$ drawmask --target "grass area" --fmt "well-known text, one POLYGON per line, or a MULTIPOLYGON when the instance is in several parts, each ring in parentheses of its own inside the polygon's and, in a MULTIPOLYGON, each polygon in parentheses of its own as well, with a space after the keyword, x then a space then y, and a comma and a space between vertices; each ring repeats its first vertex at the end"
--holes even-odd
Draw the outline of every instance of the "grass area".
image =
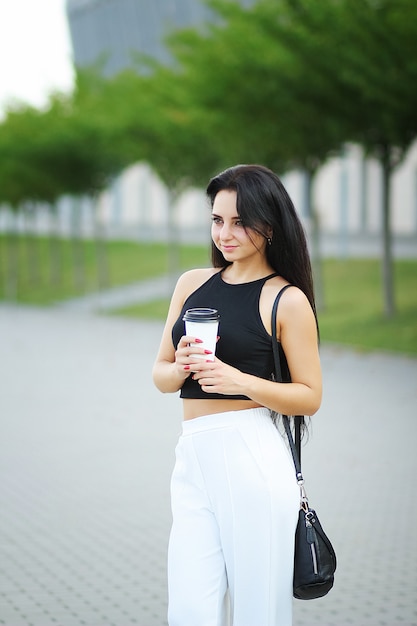
MULTIPOLYGON (((395 277, 397 314, 391 321, 384 318, 379 261, 350 259, 345 261, 335 260, 325 260, 323 268, 325 296, 324 308, 319 314, 319 320, 322 342, 328 342, 347 345, 364 350, 378 349, 417 355, 417 261, 396 261, 395 266, 395 277)), ((164 319, 168 308, 169 300, 158 300, 154 302, 121 309, 118 313, 122 315, 153 319, 164 319)))
MULTIPOLYGON (((7 300, 29 304, 44 305, 103 289, 133 282, 164 274, 172 264, 171 253, 167 245, 159 243, 141 243, 121 241, 98 242, 91 240, 73 240, 42 237, 24 236, 0 235, 0 300, 7 300)), ((178 252, 178 264, 180 268, 187 268, 197 264, 208 265, 209 252, 207 248, 200 247, 180 246, 178 252)))
POLYGON ((344 344, 365 350, 374 348, 417 355, 417 261, 396 260, 394 278, 397 312, 394 318, 389 320, 385 318, 383 311, 380 262, 376 260, 363 260, 351 259, 347 261, 328 260, 324 264, 323 273, 325 289, 325 308, 319 315, 319 319, 322 341, 344 344))
POLYGON ((151 302, 129 306, 119 309, 112 314, 116 315, 120 315, 128 317, 133 317, 147 319, 165 320, 168 311, 169 303, 169 299, 159 299, 151 302))
MULTIPOLYGON (((173 262, 169 249, 164 244, 111 241, 99 244, 91 240, 77 241, 28 237, 6 237, 0 237, 0 298, 25 303, 44 305, 93 291, 145 279, 165 273, 173 262)), ((395 288, 397 315, 391 320, 384 319, 379 260, 350 259, 346 260, 325 260, 323 265, 324 295, 325 305, 319 316, 322 341, 348 345, 365 350, 380 349, 417 355, 417 260, 395 261, 395 288)), ((168 307, 168 300, 160 300, 119 310, 117 314, 142 318, 164 320, 168 307)), ((178 251, 178 265, 181 269, 210 265, 208 248, 201 246, 181 246, 178 251)))

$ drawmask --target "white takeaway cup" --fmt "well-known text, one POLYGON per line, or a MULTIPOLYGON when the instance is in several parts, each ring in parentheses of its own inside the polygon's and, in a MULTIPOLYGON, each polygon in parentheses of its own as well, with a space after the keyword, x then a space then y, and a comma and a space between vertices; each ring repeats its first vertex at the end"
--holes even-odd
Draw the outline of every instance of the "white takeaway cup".
POLYGON ((206 360, 214 360, 218 331, 219 320, 220 316, 216 309, 208 308, 196 308, 188 309, 185 313, 183 319, 185 323, 185 329, 186 335, 192 337, 200 339, 203 343, 190 344, 210 351, 212 354, 200 354, 192 355, 198 358, 202 358, 206 360))

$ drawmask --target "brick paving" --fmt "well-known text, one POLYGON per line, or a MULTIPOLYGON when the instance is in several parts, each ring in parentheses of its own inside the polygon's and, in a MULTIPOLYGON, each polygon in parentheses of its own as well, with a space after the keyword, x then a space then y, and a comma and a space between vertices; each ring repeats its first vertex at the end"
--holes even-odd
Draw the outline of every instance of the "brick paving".
MULTIPOLYGON (((166 592, 165 559, 170 522, 169 481, 181 418, 180 401, 173 396, 159 394, 152 385, 151 368, 162 329, 161 323, 92 316, 68 310, 46 310, 0 306, 0 624, 8 626, 166 626, 166 592)), ((416 468, 415 442, 417 437, 417 359, 377 353, 364 354, 325 345, 322 349, 325 395, 322 410, 313 418, 309 444, 303 449, 308 494, 336 548, 339 561, 335 587, 326 598, 309 602, 294 601, 294 626, 417 626, 417 543, 414 530, 417 512, 413 480, 416 468)))

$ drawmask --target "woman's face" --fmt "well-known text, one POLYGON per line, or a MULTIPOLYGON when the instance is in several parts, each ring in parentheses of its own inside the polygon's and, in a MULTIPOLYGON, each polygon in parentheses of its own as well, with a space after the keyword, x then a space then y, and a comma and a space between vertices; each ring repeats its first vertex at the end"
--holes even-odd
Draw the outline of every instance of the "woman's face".
POLYGON ((245 229, 238 214, 236 205, 237 197, 236 191, 230 190, 223 190, 218 192, 213 203, 212 214, 212 228, 211 233, 214 244, 222 253, 225 259, 230 262, 247 260, 258 255, 264 256, 265 252, 266 242, 266 238, 248 227, 245 229))

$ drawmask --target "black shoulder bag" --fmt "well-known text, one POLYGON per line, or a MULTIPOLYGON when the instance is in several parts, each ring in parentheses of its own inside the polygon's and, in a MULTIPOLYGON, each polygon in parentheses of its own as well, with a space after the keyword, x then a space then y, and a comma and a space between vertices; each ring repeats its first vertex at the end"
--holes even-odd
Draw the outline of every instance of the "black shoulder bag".
MULTIPOLYGON (((300 487, 300 508, 295 539, 293 594, 295 598, 307 600, 321 597, 327 594, 333 586, 336 567, 336 556, 332 545, 322 527, 315 511, 310 508, 304 486, 304 481, 301 469, 301 430, 302 416, 294 416, 295 443, 293 438, 288 417, 284 415, 282 417, 292 454, 295 470, 297 483, 300 487)), ((272 333, 275 370, 275 380, 279 382, 290 382, 289 377, 287 381, 283 381, 281 370, 280 350, 276 334, 276 318, 278 305, 281 295, 291 285, 287 285, 278 293, 272 309, 272 333)))

